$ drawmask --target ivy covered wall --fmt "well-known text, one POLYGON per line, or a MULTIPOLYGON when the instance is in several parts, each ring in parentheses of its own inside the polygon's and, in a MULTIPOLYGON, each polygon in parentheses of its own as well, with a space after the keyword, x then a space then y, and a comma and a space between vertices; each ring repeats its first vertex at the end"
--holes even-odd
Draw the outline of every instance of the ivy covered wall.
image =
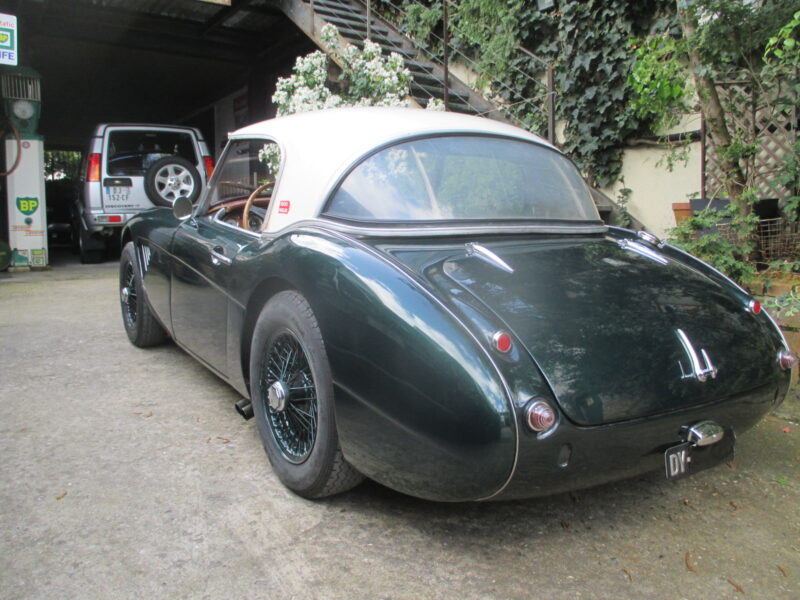
MULTIPOLYGON (((627 82, 635 57, 631 47, 631 39, 664 32, 678 33, 678 24, 674 14, 674 0, 558 0, 552 10, 539 10, 536 2, 517 0, 463 0, 449 3, 453 53, 462 52, 475 58, 479 73, 487 83, 500 80, 510 87, 501 93, 517 120, 534 131, 545 131, 545 114, 541 109, 546 91, 539 82, 532 81, 528 74, 541 72, 541 64, 518 49, 523 47, 555 66, 556 116, 565 126, 563 148, 597 185, 604 186, 617 180, 626 142, 647 132, 650 127, 630 109, 630 89, 627 82), (540 98, 534 105, 519 100, 540 98)), ((441 55, 441 44, 435 36, 442 33, 442 0, 384 0, 384 9, 397 19, 402 13, 402 26, 418 43, 441 55)))

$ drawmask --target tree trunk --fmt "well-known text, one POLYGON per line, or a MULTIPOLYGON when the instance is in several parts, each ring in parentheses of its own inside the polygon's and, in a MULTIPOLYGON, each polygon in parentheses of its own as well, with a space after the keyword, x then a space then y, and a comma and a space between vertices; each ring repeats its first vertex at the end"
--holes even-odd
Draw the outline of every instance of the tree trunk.
POLYGON ((725 113, 718 95, 713 79, 708 75, 697 50, 692 47, 691 39, 697 29, 697 19, 690 0, 676 0, 677 10, 684 36, 689 42, 689 59, 698 93, 701 109, 707 126, 714 141, 714 151, 723 176, 723 183, 731 203, 738 206, 741 216, 747 216, 750 212, 750 206, 746 199, 742 197, 745 189, 745 177, 738 159, 729 156, 729 151, 732 141, 728 127, 725 113))

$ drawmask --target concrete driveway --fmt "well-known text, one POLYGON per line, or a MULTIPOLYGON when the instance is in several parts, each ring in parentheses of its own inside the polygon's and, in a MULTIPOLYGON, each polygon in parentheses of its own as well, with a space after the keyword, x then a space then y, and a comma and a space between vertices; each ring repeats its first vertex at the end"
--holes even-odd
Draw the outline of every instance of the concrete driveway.
POLYGON ((244 422, 232 408, 239 396, 173 345, 143 351, 130 345, 121 326, 115 265, 83 266, 66 262, 47 272, 0 277, 0 598, 266 598, 270 599, 675 598, 800 598, 800 430, 796 402, 740 438, 735 462, 678 482, 666 482, 660 473, 576 493, 522 502, 452 505, 416 500, 369 483, 341 496, 317 503, 304 500, 285 490, 270 470, 252 421, 244 422))

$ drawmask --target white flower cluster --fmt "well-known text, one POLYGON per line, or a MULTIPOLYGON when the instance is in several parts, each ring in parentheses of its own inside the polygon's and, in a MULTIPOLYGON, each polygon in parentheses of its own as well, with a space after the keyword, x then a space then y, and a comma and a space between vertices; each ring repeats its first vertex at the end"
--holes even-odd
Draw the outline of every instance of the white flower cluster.
POLYGON ((437 98, 433 97, 435 98, 430 98, 426 105, 426 110, 439 111, 446 111, 445 105, 442 99, 437 98))
POLYGON ((278 106, 278 116, 342 106, 406 106, 411 78, 400 55, 392 52, 387 58, 381 54, 380 46, 366 40, 363 50, 342 41, 335 26, 328 24, 321 30, 321 38, 331 54, 342 66, 342 95, 334 94, 326 85, 328 74, 328 57, 319 50, 297 59, 291 76, 279 79, 272 100, 278 106))
POLYGON ((258 158, 260 162, 265 163, 269 174, 275 178, 277 175, 280 165, 280 151, 279 146, 275 143, 265 143, 262 148, 258 152, 258 158))

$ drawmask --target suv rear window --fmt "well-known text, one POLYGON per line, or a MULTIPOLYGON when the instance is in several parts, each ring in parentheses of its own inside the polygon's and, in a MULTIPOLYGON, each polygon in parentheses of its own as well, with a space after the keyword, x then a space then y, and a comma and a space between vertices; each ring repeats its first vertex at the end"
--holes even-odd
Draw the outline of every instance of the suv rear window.
POLYGON ((113 131, 109 134, 107 150, 107 175, 132 176, 143 175, 152 164, 164 157, 178 155, 190 161, 194 166, 198 162, 192 135, 188 133, 168 131, 136 131, 127 130, 123 131, 113 131))

